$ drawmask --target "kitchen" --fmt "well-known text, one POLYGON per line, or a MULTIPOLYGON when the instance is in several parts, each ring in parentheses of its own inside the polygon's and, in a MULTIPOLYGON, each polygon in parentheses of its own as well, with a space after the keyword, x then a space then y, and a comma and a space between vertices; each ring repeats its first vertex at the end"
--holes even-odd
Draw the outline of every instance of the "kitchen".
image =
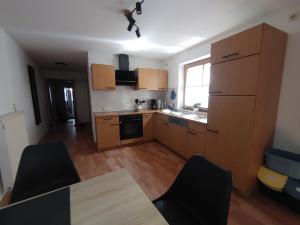
MULTIPOLYGON (((130 101, 149 101, 143 110, 139 103, 133 108, 122 110, 108 110, 111 106, 100 111, 92 110, 95 123, 94 135, 99 151, 117 148, 130 144, 147 142, 156 140, 177 154, 186 159, 195 154, 201 154, 218 165, 231 170, 233 174, 234 186, 238 192, 245 196, 249 196, 255 188, 257 170, 262 163, 264 150, 273 140, 270 138, 274 128, 278 101, 280 90, 280 85, 286 41, 286 34, 266 24, 260 24, 212 44, 210 59, 197 60, 204 66, 208 65, 211 70, 209 92, 207 87, 207 100, 209 95, 209 109, 202 108, 197 104, 189 110, 174 107, 178 104, 177 99, 178 90, 168 89, 168 71, 163 69, 145 68, 138 68, 129 76, 127 84, 131 85, 132 91, 148 92, 148 96, 154 94, 159 96, 160 107, 151 107, 151 99, 133 97, 130 101), (273 51, 268 48, 277 45, 277 56, 272 58, 273 51), (267 42, 272 35, 279 38, 274 42, 267 42), (234 49, 229 47, 231 42, 235 43, 234 49), (270 66, 275 61, 280 63, 270 66), (264 91, 268 87, 268 92, 264 91)), ((114 66, 91 63, 92 92, 103 90, 113 93, 118 84, 123 83, 115 79, 120 79, 121 75, 115 74, 114 66)), ((129 71, 128 56, 120 55, 119 60, 120 70, 129 71)), ((185 77, 185 86, 187 90, 189 82, 185 77)), ((186 70, 193 64, 193 62, 185 65, 186 70)), ((192 98, 187 91, 186 94, 190 98, 192 98)), ((126 96, 119 95, 121 99, 126 96)), ((195 69, 197 65, 190 67, 195 69)))
POLYGON ((286 1, 276 0, 276 4, 266 1, 235 1, 229 2, 134 0, 73 2, 65 0, 69 8, 64 8, 58 0, 51 2, 41 1, 33 4, 25 0, 17 3, 0 4, 0 46, 4 48, 0 62, 5 71, 0 75, 5 83, 1 89, 0 142, 0 223, 18 225, 25 221, 29 224, 59 224, 63 220, 68 224, 196 224, 241 225, 284 224, 293 225, 299 223, 299 200, 300 170, 298 113, 300 109, 297 103, 299 72, 298 54, 300 49, 299 17, 297 0, 286 1), (69 112, 68 117, 55 117, 59 112, 53 97, 59 93, 63 102, 60 112, 69 112), (54 89, 54 82, 68 82, 62 92, 54 89), (25 69, 32 68, 31 77, 25 69), (52 124, 50 117, 56 118, 52 124), (40 26, 32 21, 39 21, 40 26))

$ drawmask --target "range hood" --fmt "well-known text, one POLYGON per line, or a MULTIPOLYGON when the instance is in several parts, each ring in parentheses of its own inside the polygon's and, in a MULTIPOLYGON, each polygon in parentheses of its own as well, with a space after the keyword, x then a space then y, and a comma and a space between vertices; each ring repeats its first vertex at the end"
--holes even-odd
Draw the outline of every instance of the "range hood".
POLYGON ((129 56, 127 55, 121 54, 117 57, 119 57, 119 70, 116 70, 115 73, 116 81, 116 85, 128 85, 126 86, 132 85, 136 85, 137 81, 137 75, 135 71, 129 71, 129 56))

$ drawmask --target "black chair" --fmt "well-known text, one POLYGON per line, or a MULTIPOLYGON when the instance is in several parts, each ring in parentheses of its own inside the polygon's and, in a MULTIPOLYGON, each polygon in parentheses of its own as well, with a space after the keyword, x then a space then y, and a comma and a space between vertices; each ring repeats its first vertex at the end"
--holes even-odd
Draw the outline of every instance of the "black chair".
POLYGON ((226 225, 227 221, 232 187, 232 180, 231 173, 211 163, 199 155, 195 155, 189 159, 181 171, 173 184, 167 192, 153 202, 156 207, 164 217, 170 225, 226 225))
POLYGON ((32 145, 25 148, 22 154, 19 165, 14 185, 11 195, 10 203, 14 203, 19 201, 55 190, 81 181, 66 147, 62 141, 58 141, 53 143, 36 145, 32 145))

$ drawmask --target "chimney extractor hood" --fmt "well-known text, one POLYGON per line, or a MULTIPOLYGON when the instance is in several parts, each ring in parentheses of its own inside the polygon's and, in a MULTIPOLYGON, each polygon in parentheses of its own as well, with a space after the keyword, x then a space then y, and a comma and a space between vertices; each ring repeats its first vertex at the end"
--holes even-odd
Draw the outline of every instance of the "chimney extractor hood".
POLYGON ((119 57, 119 70, 117 70, 115 71, 116 81, 116 85, 136 85, 137 79, 137 75, 135 71, 129 71, 129 57, 128 55, 120 54, 119 57))

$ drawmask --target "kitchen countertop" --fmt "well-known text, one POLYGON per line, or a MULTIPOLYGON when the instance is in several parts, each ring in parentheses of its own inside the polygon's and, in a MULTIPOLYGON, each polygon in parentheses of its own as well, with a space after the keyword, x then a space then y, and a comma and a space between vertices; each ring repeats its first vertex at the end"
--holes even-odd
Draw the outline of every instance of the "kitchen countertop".
POLYGON ((174 117, 190 121, 197 122, 203 124, 207 124, 207 113, 203 113, 201 116, 194 114, 186 113, 170 112, 169 113, 164 110, 157 110, 145 109, 143 110, 137 111, 131 110, 133 111, 126 111, 102 112, 94 112, 94 116, 97 117, 117 116, 124 115, 144 114, 155 113, 160 113, 165 115, 174 117))
POLYGON ((95 117, 101 117, 114 116, 127 115, 142 114, 146 114, 151 113, 158 112, 161 110, 156 110, 146 109, 144 110, 136 111, 132 110, 124 111, 120 111, 104 112, 94 112, 95 117))
POLYGON ((207 113, 204 113, 200 116, 196 114, 191 114, 187 113, 177 114, 177 115, 173 113, 166 113, 162 111, 159 112, 159 113, 170 116, 186 120, 200 123, 205 124, 207 124, 207 113))

